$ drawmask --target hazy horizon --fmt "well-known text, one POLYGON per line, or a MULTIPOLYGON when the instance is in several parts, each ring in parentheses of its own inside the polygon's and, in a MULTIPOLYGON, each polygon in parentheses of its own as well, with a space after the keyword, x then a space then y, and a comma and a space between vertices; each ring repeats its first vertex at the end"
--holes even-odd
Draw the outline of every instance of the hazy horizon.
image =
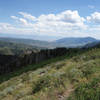
POLYGON ((80 37, 76 36, 78 37, 72 37, 74 36, 70 37, 61 37, 57 36, 59 37, 47 36, 36 36, 32 35, 34 36, 30 35, 26 36, 28 35, 15 35, 3 34, 1 35, 0 33, 0 38, 11 38, 22 39, 26 39, 35 40, 46 41, 50 42, 61 39, 68 38, 93 38, 97 40, 100 40, 100 39, 94 37, 88 36, 80 37))

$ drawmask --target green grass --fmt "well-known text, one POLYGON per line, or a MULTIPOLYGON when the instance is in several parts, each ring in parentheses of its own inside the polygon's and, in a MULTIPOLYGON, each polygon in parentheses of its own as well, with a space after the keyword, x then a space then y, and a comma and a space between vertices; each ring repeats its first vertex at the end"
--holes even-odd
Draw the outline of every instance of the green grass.
MULTIPOLYGON (((45 67, 45 65, 56 62, 61 60, 68 59, 78 54, 80 54, 86 51, 83 51, 77 50, 77 53, 73 52, 69 54, 65 54, 64 56, 61 56, 47 60, 39 63, 40 64, 34 64, 33 66, 33 64, 26 66, 24 66, 24 67, 20 69, 15 71, 15 72, 8 73, 0 76, 0 83, 1 83, 8 80, 13 77, 21 75, 21 74, 29 71, 36 70, 36 69, 45 67)), ((59 66, 58 65, 58 67, 59 67, 59 66)))
POLYGON ((56 62, 60 60, 65 60, 63 59, 68 58, 69 60, 70 56, 64 55, 66 56, 62 56, 51 59, 44 61, 38 64, 33 64, 35 65, 31 64, 33 65, 29 65, 20 69, 21 70, 17 70, 14 72, 12 72, 8 74, 8 73, 4 75, 1 75, 0 78, 0 83, 1 83, 8 80, 13 77, 21 75, 21 74, 32 70, 36 70, 36 69, 45 67, 45 65, 56 62))
MULTIPOLYGON (((0 100, 57 100, 61 99, 68 100, 100 100, 100 48, 96 48, 94 49, 89 50, 85 52, 83 52, 83 51, 74 55, 75 54, 71 54, 71 56, 64 56, 53 59, 48 60, 39 64, 32 66, 34 65, 27 66, 27 68, 24 68, 20 71, 15 72, 17 73, 12 73, 8 75, 8 78, 4 79, 9 81, 1 81, 2 83, 0 85, 0 100)), ((3 75, 1 79, 2 80, 3 76, 4 77, 3 75)))
POLYGON ((100 77, 96 78, 98 77, 94 78, 90 81, 85 83, 79 83, 76 89, 75 90, 75 94, 76 100, 99 100, 100 98, 100 88, 98 83, 100 83, 100 77))

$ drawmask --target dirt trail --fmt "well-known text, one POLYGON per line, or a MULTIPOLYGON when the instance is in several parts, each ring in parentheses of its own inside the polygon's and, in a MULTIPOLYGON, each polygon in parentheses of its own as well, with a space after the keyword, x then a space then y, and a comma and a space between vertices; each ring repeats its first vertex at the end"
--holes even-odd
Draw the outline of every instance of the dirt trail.
POLYGON ((57 100, 67 100, 67 99, 74 90, 72 85, 70 85, 66 91, 61 95, 58 95, 59 99, 57 100))

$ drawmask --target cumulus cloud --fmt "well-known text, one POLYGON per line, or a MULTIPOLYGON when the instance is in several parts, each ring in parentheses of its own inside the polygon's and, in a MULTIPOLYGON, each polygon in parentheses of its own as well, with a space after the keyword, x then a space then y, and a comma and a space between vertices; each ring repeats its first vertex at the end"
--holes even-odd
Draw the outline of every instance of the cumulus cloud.
POLYGON ((11 18, 17 20, 18 18, 19 17, 13 16, 11 16, 11 18))
POLYGON ((80 17, 78 11, 74 11, 68 10, 66 11, 65 11, 57 15, 58 19, 64 21, 64 22, 73 23, 82 23, 86 20, 82 17, 80 17))
POLYGON ((23 35, 30 34, 30 36, 33 32, 33 29, 31 28, 18 27, 14 27, 14 26, 8 23, 0 23, 0 33, 7 33, 15 35, 16 34, 20 34, 18 35, 23 34, 23 35))
POLYGON ((57 25, 62 24, 68 26, 73 26, 84 27, 85 26, 84 23, 85 19, 84 18, 79 16, 78 11, 74 11, 68 10, 66 11, 65 11, 55 15, 55 14, 42 15, 38 17, 38 22, 46 23, 54 25, 57 25))
POLYGON ((100 12, 96 12, 92 13, 89 17, 88 15, 87 19, 90 23, 91 22, 92 22, 100 24, 100 12))
POLYGON ((15 16, 11 16, 12 19, 16 20, 19 24, 19 26, 28 27, 33 27, 33 24, 27 21, 26 19, 17 17, 15 16))
POLYGON ((13 29, 13 26, 11 24, 7 23, 0 23, 0 25, 1 29, 5 29, 8 30, 9 29, 13 29))
POLYGON ((73 31, 81 29, 86 29, 87 27, 88 26, 84 24, 85 20, 83 17, 79 16, 79 15, 78 11, 76 11, 66 10, 66 11, 56 14, 54 14, 42 15, 37 18, 37 22, 34 24, 34 28, 42 33, 48 33, 48 31, 51 33, 60 35, 59 34, 63 35, 61 34, 66 33, 70 30, 75 30, 73 31))
POLYGON ((14 26, 8 23, 0 23, 0 33, 10 33, 14 32, 16 28, 14 28, 14 26))
POLYGON ((56 30, 56 34, 57 32, 61 32, 62 30, 62 32, 66 30, 66 31, 69 30, 85 29, 86 29, 87 26, 84 24, 85 20, 84 18, 79 15, 78 11, 76 11, 66 10, 66 11, 56 14, 41 15, 38 17, 37 18, 33 16, 30 14, 29 14, 22 12, 18 13, 20 14, 25 18, 20 17, 22 18, 20 18, 16 16, 11 16, 11 18, 14 18, 12 19, 17 20, 17 22, 23 26, 28 27, 32 27, 35 32, 37 31, 43 33, 41 32, 49 34, 48 33, 48 31, 52 32, 53 34, 56 30), (28 19, 31 19, 32 21, 33 22, 29 22, 28 19))
POLYGON ((43 14, 37 17, 34 16, 30 14, 23 12, 19 12, 17 16, 11 16, 11 18, 15 20, 17 23, 16 25, 12 25, 8 23, 0 23, 0 32, 10 33, 23 34, 30 34, 34 35, 32 34, 42 35, 63 36, 88 36, 92 29, 94 29, 93 31, 97 30, 99 28, 95 28, 98 26, 94 26, 91 28, 87 22, 87 21, 89 22, 100 23, 100 14, 99 12, 95 12, 89 16, 86 17, 86 20, 85 18, 80 16, 77 10, 71 11, 73 10, 68 10, 55 14, 43 14))
POLYGON ((23 12, 19 12, 19 14, 20 14, 25 18, 29 20, 36 21, 36 17, 32 16, 33 15, 23 12))
POLYGON ((75 11, 67 10, 65 11, 60 13, 55 15, 56 14, 52 14, 44 15, 39 16, 38 21, 62 21, 68 23, 82 23, 86 20, 82 17, 80 17, 78 11, 75 11))

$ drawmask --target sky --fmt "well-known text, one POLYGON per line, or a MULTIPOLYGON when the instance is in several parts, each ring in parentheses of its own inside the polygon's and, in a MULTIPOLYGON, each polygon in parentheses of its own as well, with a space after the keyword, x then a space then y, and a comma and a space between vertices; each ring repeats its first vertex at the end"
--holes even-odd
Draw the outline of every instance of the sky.
POLYGON ((6 34, 10 36, 24 36, 28 37, 28 36, 34 39, 35 38, 43 40, 51 40, 64 37, 88 37, 88 36, 100 39, 100 0, 0 0, 0 34, 6 34))

